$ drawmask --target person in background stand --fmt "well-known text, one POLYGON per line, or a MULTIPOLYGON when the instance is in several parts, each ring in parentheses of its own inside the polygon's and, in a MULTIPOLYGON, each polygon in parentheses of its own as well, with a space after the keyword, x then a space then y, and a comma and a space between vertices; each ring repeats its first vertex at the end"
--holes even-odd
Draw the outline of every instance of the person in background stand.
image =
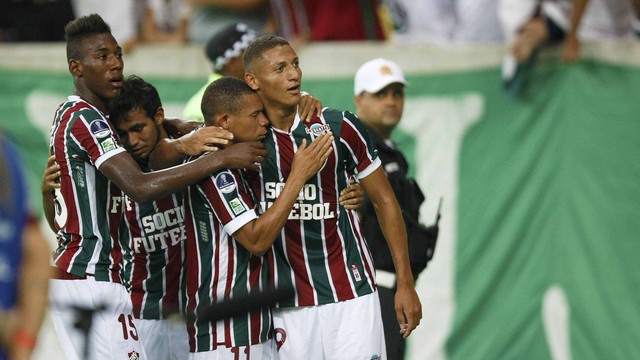
POLYGON ((239 78, 243 78, 244 72, 242 61, 242 56, 245 50, 248 46, 257 36, 257 32, 250 28, 245 23, 234 23, 226 27, 211 37, 207 42, 205 49, 206 56, 210 60, 212 67, 212 72, 209 77, 208 82, 195 94, 190 99, 185 107, 183 114, 184 119, 202 121, 203 123, 204 119, 201 109, 201 101, 206 88, 212 82, 224 76, 230 76, 239 78))
MULTIPOLYGON (((419 208, 425 197, 414 180, 407 178, 408 164, 405 158, 390 139, 391 133, 401 120, 404 104, 404 89, 407 83, 402 70, 395 62, 380 58, 376 58, 365 63, 356 71, 354 88, 357 117, 367 126, 371 140, 377 150, 385 173, 401 207, 407 232, 410 264, 414 279, 425 269, 435 246, 435 238, 429 236, 426 228, 419 223, 419 208)), ((374 205, 366 196, 365 201, 359 211, 361 218, 364 235, 368 242, 373 258, 376 270, 376 281, 380 300, 388 359, 404 359, 405 340, 398 330, 394 300, 396 289, 396 276, 392 256, 379 224, 374 205)))
POLYGON ((17 153, 8 140, 0 134, 0 359, 23 360, 29 359, 35 347, 38 334, 47 306, 48 281, 50 276, 48 262, 49 248, 36 220, 27 208, 27 190, 17 153))

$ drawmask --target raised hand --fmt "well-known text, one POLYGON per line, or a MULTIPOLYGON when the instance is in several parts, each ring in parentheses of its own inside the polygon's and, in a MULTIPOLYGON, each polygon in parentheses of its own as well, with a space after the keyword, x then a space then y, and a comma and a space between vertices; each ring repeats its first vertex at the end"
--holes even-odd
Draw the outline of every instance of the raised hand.
POLYGON ((214 154, 208 154, 207 156, 217 157, 217 158, 225 163, 226 168, 240 169, 243 168, 251 170, 258 170, 258 164, 263 162, 268 153, 264 145, 260 142, 246 142, 238 143, 228 146, 224 149, 219 151, 214 154))
POLYGON ((303 121, 308 122, 312 119, 314 115, 320 115, 322 110, 322 106, 321 102, 312 95, 303 91, 302 94, 298 109, 299 116, 303 121))
POLYGON ((312 176, 321 170, 329 156, 333 150, 332 144, 334 139, 332 133, 324 133, 315 139, 308 147, 305 138, 295 153, 290 176, 294 176, 294 174, 298 174, 302 176, 304 181, 308 180, 312 176))
POLYGON ((211 126, 207 126, 198 128, 191 132, 177 139, 177 148, 182 154, 194 156, 207 152, 213 152, 219 149, 216 145, 228 145, 229 140, 233 139, 233 134, 226 130, 219 127, 211 126))

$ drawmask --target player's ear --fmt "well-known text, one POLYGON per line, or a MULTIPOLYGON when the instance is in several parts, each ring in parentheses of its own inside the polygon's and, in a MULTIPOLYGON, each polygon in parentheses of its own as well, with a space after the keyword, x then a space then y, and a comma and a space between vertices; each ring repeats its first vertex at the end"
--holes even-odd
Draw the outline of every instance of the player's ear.
POLYGON ((69 71, 74 77, 78 77, 82 76, 81 65, 79 61, 74 59, 69 59, 68 64, 69 71))
POLYGON ((163 107, 158 107, 154 116, 154 122, 157 124, 155 125, 161 126, 163 123, 165 116, 163 107))
POLYGON ((254 74, 250 72, 246 72, 244 76, 245 80, 246 83, 255 91, 259 90, 259 83, 257 79, 254 74))
POLYGON ((230 129, 229 128, 229 125, 230 119, 228 115, 229 114, 221 114, 223 115, 218 115, 218 117, 216 119, 216 124, 220 127, 226 130, 230 129))

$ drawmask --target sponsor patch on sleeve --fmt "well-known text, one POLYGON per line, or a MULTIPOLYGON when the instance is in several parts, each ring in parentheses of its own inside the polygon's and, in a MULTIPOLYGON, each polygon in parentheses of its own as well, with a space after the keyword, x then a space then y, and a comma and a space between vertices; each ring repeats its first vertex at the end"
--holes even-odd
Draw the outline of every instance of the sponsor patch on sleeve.
POLYGON ((230 206, 234 214, 235 215, 239 215, 239 214, 244 212, 247 210, 246 208, 238 198, 233 198, 229 203, 230 206))
POLYGON ((106 139, 100 142, 100 144, 104 153, 115 149, 116 147, 114 142, 113 139, 109 138, 106 139))

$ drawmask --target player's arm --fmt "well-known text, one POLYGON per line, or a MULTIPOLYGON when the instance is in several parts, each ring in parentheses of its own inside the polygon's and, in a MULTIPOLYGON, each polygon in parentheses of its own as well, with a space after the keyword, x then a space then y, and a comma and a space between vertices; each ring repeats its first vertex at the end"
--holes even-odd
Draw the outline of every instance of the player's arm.
POLYGON ((422 317, 421 303, 415 290, 413 277, 410 266, 406 230, 399 205, 383 169, 379 166, 375 171, 360 181, 370 200, 375 210, 378 221, 388 244, 396 270, 397 280, 397 288, 395 298, 395 308, 398 322, 400 326, 400 331, 405 338, 418 326, 422 317))
POLYGON ((276 199, 272 206, 256 219, 251 221, 232 234, 245 248, 255 255, 260 256, 269 249, 286 222, 293 206, 302 188, 308 179, 320 170, 332 151, 333 136, 327 133, 317 137, 307 148, 305 139, 295 154, 290 174, 282 191, 276 199))
POLYGON ((50 277, 49 254, 50 248, 40 229, 36 219, 32 219, 25 227, 22 235, 23 255, 19 272, 18 284, 17 303, 15 310, 15 318, 16 322, 13 327, 12 338, 11 359, 28 359, 33 351, 40 328, 46 312, 48 301, 48 285, 50 277))
POLYGON ((144 203, 164 197, 181 190, 209 176, 214 172, 223 168, 245 168, 257 170, 257 164, 263 161, 266 156, 267 152, 263 144, 256 142, 245 142, 230 146, 223 150, 202 156, 194 161, 167 169, 146 173, 142 172, 136 161, 126 152, 119 153, 106 160, 100 165, 99 170, 106 176, 128 196, 133 200, 139 203, 144 203))
POLYGON ((43 211, 48 224, 52 231, 57 232, 54 224, 55 212, 54 202, 55 198, 55 189, 59 189, 60 185, 58 181, 60 177, 60 167, 55 161, 55 156, 50 156, 47 161, 47 162, 41 183, 41 189, 43 205, 43 211))
POLYGON ((566 34, 562 52, 562 59, 566 62, 574 62, 578 60, 580 53, 580 43, 578 37, 578 30, 585 10, 589 0, 573 0, 572 7, 573 7, 570 19, 570 26, 566 34))
POLYGON ((233 134, 228 131, 218 127, 212 126, 208 126, 204 127, 202 123, 185 120, 175 119, 165 119, 163 125, 169 134, 175 138, 160 140, 149 156, 149 166, 153 169, 161 169, 181 164, 185 156, 192 156, 199 155, 206 152, 213 152, 219 149, 217 145, 227 145, 229 140, 233 139, 233 134))

